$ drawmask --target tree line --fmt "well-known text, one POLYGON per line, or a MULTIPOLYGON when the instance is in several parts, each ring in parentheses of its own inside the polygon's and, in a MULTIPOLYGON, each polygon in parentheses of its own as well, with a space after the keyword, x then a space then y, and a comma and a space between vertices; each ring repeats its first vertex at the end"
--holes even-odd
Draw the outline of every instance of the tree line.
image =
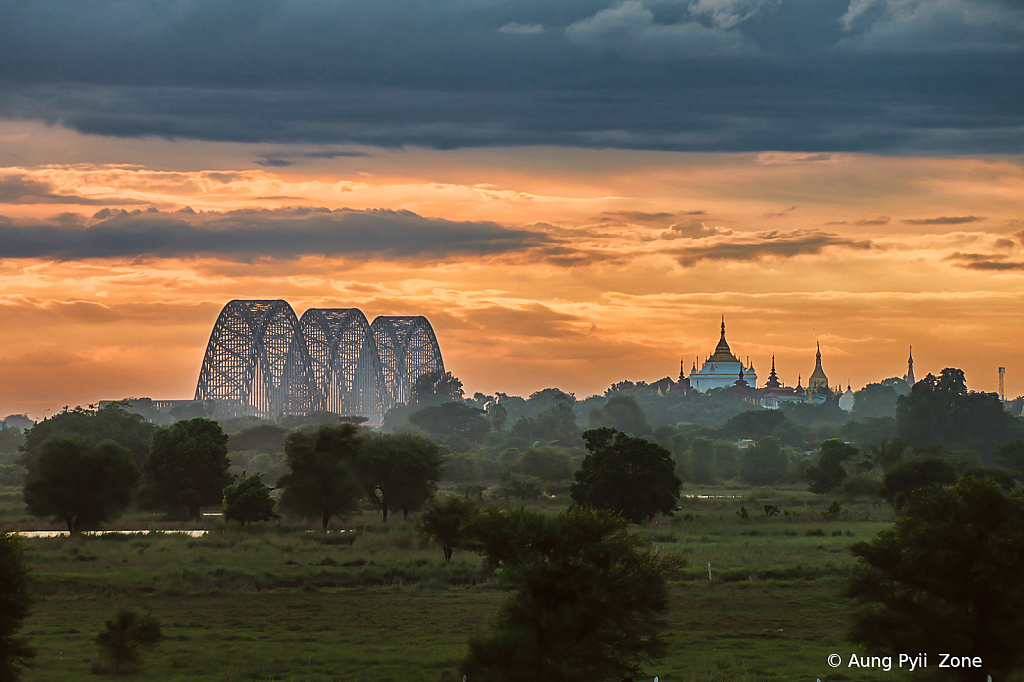
MULTIPOLYGON (((29 513, 65 524, 71 534, 93 529, 115 518, 134 502, 141 509, 160 510, 175 518, 199 520, 202 507, 224 504, 225 515, 244 524, 276 517, 275 504, 261 472, 240 476, 230 474, 229 437, 217 422, 200 417, 158 428, 113 404, 96 411, 79 409, 58 414, 28 432, 20 462, 27 471, 22 493, 29 513)), ((288 472, 277 480, 282 492, 277 508, 299 517, 316 517, 326 529, 332 517, 348 515, 365 499, 387 519, 389 513, 400 512, 406 516, 430 499, 440 478, 442 459, 437 444, 414 434, 377 434, 364 431, 354 424, 344 423, 289 433, 282 442, 288 472)))

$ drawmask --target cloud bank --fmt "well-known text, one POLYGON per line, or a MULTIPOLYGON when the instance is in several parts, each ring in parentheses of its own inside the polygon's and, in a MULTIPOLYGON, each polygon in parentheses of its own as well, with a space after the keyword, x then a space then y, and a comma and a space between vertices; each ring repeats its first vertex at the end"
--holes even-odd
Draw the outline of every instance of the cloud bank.
MULTIPOLYGON (((87 3, 37 0, 0 3, 0 118, 40 120, 94 135, 307 144, 419 145, 440 149, 480 146, 553 145, 699 151, 855 151, 931 153, 1020 153, 1024 148, 1024 89, 1012 87, 1024 70, 1024 9, 1009 0, 571 0, 555 3, 527 0, 455 3, 343 0, 321 3, 274 0, 95 0, 87 3)), ((262 163, 282 167, 289 158, 270 155, 262 163)))
POLYGON ((409 211, 358 211, 309 208, 264 210, 252 209, 200 215, 188 208, 170 213, 151 208, 145 211, 101 209, 94 217, 99 221, 90 226, 33 224, 25 226, 0 217, 0 258, 42 258, 64 261, 97 258, 180 257, 210 256, 228 260, 287 259, 313 255, 329 257, 443 258, 505 254, 540 247, 554 247, 555 241, 540 232, 511 229, 490 222, 462 222, 425 218, 409 211))

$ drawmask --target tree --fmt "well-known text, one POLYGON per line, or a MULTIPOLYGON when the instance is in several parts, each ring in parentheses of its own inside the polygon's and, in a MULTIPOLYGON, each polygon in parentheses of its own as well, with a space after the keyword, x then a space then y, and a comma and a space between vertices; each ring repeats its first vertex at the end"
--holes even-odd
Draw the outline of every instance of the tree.
POLYGON ((28 462, 28 470, 23 495, 29 513, 37 517, 50 518, 66 524, 70 534, 77 534, 84 530, 94 529, 118 516, 131 502, 132 492, 139 480, 139 474, 131 452, 110 440, 92 446, 87 439, 56 436, 40 446, 37 456, 28 462))
POLYGON ((474 502, 458 497, 450 497, 443 502, 433 501, 419 519, 418 526, 420 531, 430 536, 441 546, 445 563, 450 563, 454 550, 462 545, 465 535, 463 527, 477 512, 477 506, 474 502))
POLYGON ((25 442, 25 437, 23 431, 17 427, 8 427, 0 429, 0 462, 13 459, 25 442))
POLYGON ((243 526, 256 522, 279 518, 273 509, 275 503, 271 496, 271 488, 263 484, 263 473, 255 473, 247 478, 244 473, 230 485, 225 488, 223 492, 224 505, 223 512, 225 519, 229 521, 237 521, 243 526))
POLYGON ((625 520, 610 512, 577 507, 553 517, 526 508, 504 513, 488 510, 467 524, 470 537, 491 565, 500 566, 516 591, 500 611, 493 632, 470 640, 469 654, 460 667, 469 678, 499 682, 579 682, 618 678, 635 672, 665 654, 667 625, 661 616, 668 606, 666 579, 682 566, 683 561, 674 555, 656 552, 649 539, 627 531, 625 520))
POLYGON ((437 445, 424 437, 410 434, 375 434, 367 438, 357 460, 358 476, 371 502, 382 511, 384 523, 390 512, 402 510, 404 520, 411 511, 418 509, 432 497, 441 474, 443 460, 437 445))
POLYGON ((449 402, 461 402, 464 398, 463 383, 450 372, 437 371, 426 373, 416 378, 411 388, 411 404, 422 405, 438 404, 449 402))
POLYGON ((805 476, 809 484, 808 490, 813 493, 820 494, 832 491, 839 487, 848 475, 842 463, 856 457, 859 453, 858 449, 837 439, 830 439, 821 443, 818 459, 805 470, 805 476))
POLYGON ((100 632, 95 639, 101 650, 113 665, 114 672, 119 672, 125 664, 133 663, 139 658, 141 646, 153 647, 163 638, 159 620, 150 613, 140 613, 128 607, 120 607, 114 620, 105 620, 105 629, 100 632))
POLYGON ((284 441, 288 433, 288 429, 272 424, 261 424, 244 429, 238 433, 230 435, 228 445, 230 452, 252 451, 269 454, 284 452, 284 441))
MULTIPOLYGON (((592 412, 590 419, 595 426, 609 426, 623 432, 638 436, 643 436, 651 433, 651 427, 645 414, 633 395, 613 395, 602 407, 592 412)), ((614 390, 614 385, 609 391, 614 390)))
POLYGON ((140 415, 127 412, 121 403, 113 403, 96 410, 79 407, 64 411, 40 422, 27 431, 22 449, 25 464, 38 456, 44 443, 56 436, 79 437, 93 445, 110 439, 131 452, 137 466, 142 469, 149 453, 152 437, 156 427, 148 422, 140 415))
POLYGON ((499 486, 494 490, 494 494, 503 496, 507 504, 511 496, 524 501, 535 501, 544 493, 540 478, 519 473, 506 469, 499 474, 499 486))
POLYGON ((29 571, 24 555, 24 549, 21 539, 11 530, 1 530, 0 535, 0 682, 15 682, 19 677, 19 670, 26 666, 35 653, 18 634, 22 622, 28 613, 32 600, 29 584, 29 571))
POLYGON ((691 441, 689 452, 689 472, 693 482, 699 484, 712 484, 715 479, 715 462, 716 450, 712 439, 705 436, 695 438, 691 441))
POLYGON ((515 472, 534 477, 545 482, 557 481, 571 478, 575 467, 572 457, 563 449, 549 446, 529 447, 509 468, 515 472))
POLYGON ((510 431, 510 436, 543 443, 549 443, 559 441, 565 444, 570 444, 576 441, 579 432, 577 427, 575 414, 571 403, 566 400, 556 398, 551 405, 540 412, 536 418, 523 417, 516 422, 510 431))
POLYGON ((789 420, 786 414, 780 410, 753 409, 739 413, 728 420, 720 430, 724 436, 732 438, 747 438, 755 440, 766 436, 773 435, 773 431, 778 427, 789 420))
POLYGON ((1017 439, 1000 448, 998 453, 1000 461, 1007 467, 1021 473, 1024 473, 1024 440, 1017 439))
POLYGON ((1022 422, 1005 411, 997 394, 968 392, 963 371, 955 368, 944 368, 938 377, 929 374, 914 385, 909 395, 899 398, 897 409, 897 430, 899 438, 910 441, 919 446, 940 445, 951 450, 967 449, 977 451, 987 463, 992 461, 1000 448, 1021 436, 1022 422))
POLYGON ((855 616, 851 639, 861 645, 895 652, 946 652, 959 656, 980 657, 982 664, 980 668, 962 668, 949 671, 963 680, 1005 679, 1008 673, 1024 663, 1024 582, 1020 578, 1020 567, 1024 562, 1024 495, 1020 491, 1006 492, 991 480, 964 477, 953 488, 933 488, 909 499, 894 527, 881 531, 872 541, 855 543, 850 549, 859 560, 850 580, 849 594, 863 606, 855 616))
POLYGON ((841 425, 836 432, 836 436, 856 443, 858 447, 863 448, 879 445, 896 437, 896 420, 892 417, 867 417, 859 421, 850 420, 841 425))
POLYGON ((610 510, 621 514, 634 523, 640 523, 658 513, 671 515, 680 493, 681 481, 674 473, 675 465, 668 450, 654 443, 605 427, 584 432, 585 446, 590 453, 585 459, 580 470, 575 473, 576 483, 571 486, 571 497, 576 504, 610 510))
POLYGON ((190 519, 200 520, 200 506, 220 504, 224 488, 232 481, 229 472, 230 462, 228 455, 228 437, 216 421, 203 418, 195 418, 157 429, 153 436, 151 451, 144 469, 143 487, 139 497, 148 506, 174 511, 183 507, 187 509, 190 519))
POLYGON ((769 485, 779 482, 786 474, 788 467, 788 460, 779 440, 771 436, 767 436, 741 451, 740 475, 743 480, 754 485, 769 485))
POLYGON ((894 386, 877 383, 871 383, 855 393, 855 403, 852 411, 853 415, 859 419, 867 417, 881 418, 888 417, 895 417, 898 395, 894 386))
POLYGON ((484 411, 463 403, 450 402, 438 405, 429 405, 418 410, 408 417, 408 422, 429 436, 432 440, 452 446, 462 446, 460 450, 470 449, 466 445, 479 443, 491 430, 491 424, 484 415, 484 411))
POLYGON ((956 468, 946 458, 937 456, 919 456, 899 463, 886 470, 883 477, 883 485, 878 495, 889 502, 896 510, 900 510, 915 491, 935 486, 950 485, 958 479, 956 468))
POLYGON ((353 424, 341 424, 337 426, 322 426, 313 434, 297 432, 290 434, 285 441, 285 456, 291 472, 279 478, 278 487, 284 489, 279 503, 282 510, 304 517, 316 516, 322 519, 322 527, 326 532, 331 516, 345 516, 358 508, 358 502, 362 495, 362 487, 355 475, 356 460, 363 444, 358 427, 353 424))

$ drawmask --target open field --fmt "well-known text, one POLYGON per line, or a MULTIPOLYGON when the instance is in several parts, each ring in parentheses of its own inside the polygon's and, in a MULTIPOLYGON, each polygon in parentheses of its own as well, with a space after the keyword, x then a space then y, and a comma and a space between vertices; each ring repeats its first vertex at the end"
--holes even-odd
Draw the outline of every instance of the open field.
MULTIPOLYGON (((370 512, 349 521, 350 532, 319 533, 297 526, 265 526, 246 532, 217 524, 201 538, 162 533, 26 540, 39 598, 23 629, 40 654, 26 681, 37 682, 83 680, 98 657, 93 638, 121 604, 150 610, 162 620, 166 641, 143 655, 141 668, 129 677, 139 680, 262 681, 326 682, 336 680, 368 682, 457 680, 455 670, 469 636, 486 628, 504 599, 499 578, 485 574, 476 555, 457 551, 451 566, 443 566, 440 550, 398 519, 383 524, 370 512)), ((715 497, 683 499, 683 511, 639 530, 652 536, 661 551, 683 553, 691 564, 671 587, 670 656, 644 673, 649 680, 657 673, 663 682, 753 682, 773 680, 898 680, 924 677, 899 672, 832 670, 825 661, 831 652, 848 657, 855 649, 844 640, 850 604, 842 595, 853 557, 845 550, 855 540, 867 539, 892 521, 889 509, 850 503, 837 522, 824 522, 821 513, 829 502, 799 491, 690 491, 715 497), (766 521, 757 516, 765 504, 778 504, 781 513, 766 521), (752 518, 743 522, 735 511, 746 506, 752 518)))

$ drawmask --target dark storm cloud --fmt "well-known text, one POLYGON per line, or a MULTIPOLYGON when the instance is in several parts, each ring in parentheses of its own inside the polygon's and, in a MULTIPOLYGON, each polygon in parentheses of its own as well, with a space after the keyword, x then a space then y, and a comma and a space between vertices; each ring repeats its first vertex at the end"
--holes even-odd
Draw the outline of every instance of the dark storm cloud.
MULTIPOLYGON (((431 2, 424 0, 289 2, 282 0, 91 0, 0 0, 0 116, 44 120, 95 135, 176 137, 244 142, 452 147, 537 144, 677 150, 728 151, 760 150, 1019 153, 1024 147, 1024 88, 1014 87, 1024 69, 1024 9, 1009 0, 673 0, 490 0, 486 2, 431 2)), ((268 154, 263 163, 294 162, 292 157, 268 154)))
POLYGON ((268 167, 286 167, 296 164, 295 159, 327 159, 369 157, 368 153, 360 151, 334 150, 317 151, 294 153, 282 153, 264 154, 255 161, 257 165, 268 167))
POLYGON ((673 250, 669 252, 676 257, 677 262, 684 267, 692 267, 704 260, 721 261, 756 261, 768 257, 789 258, 804 255, 811 255, 820 253, 827 248, 838 247, 864 250, 872 248, 871 241, 843 238, 832 234, 816 232, 800 232, 786 233, 770 232, 757 235, 754 239, 744 238, 708 245, 693 246, 673 250))
POLYGON ((398 258, 434 258, 483 256, 526 251, 534 247, 552 247, 557 243, 543 233, 506 228, 490 222, 459 222, 425 218, 407 211, 358 211, 309 208, 267 210, 249 209, 218 214, 178 212, 101 210, 93 217, 101 221, 89 227, 15 224, 9 220, 0 220, 0 258, 43 258, 65 260, 151 256, 168 257, 206 256, 247 262, 259 259, 289 259, 308 255, 398 258))

